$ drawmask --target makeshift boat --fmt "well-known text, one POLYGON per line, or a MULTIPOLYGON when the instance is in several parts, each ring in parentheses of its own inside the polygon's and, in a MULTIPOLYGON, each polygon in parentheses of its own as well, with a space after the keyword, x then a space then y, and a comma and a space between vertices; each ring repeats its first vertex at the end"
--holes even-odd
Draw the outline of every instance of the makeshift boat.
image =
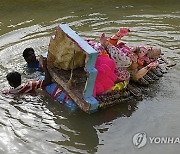
POLYGON ((147 86, 157 80, 164 75, 163 74, 167 72, 167 68, 174 65, 168 61, 162 55, 159 59, 160 64, 158 68, 154 69, 148 73, 142 78, 137 82, 130 82, 126 88, 122 90, 112 90, 101 95, 96 97, 93 96, 93 91, 95 83, 97 72, 95 65, 97 57, 97 51, 91 47, 91 46, 66 24, 61 24, 57 26, 55 37, 53 35, 49 44, 47 61, 49 71, 52 77, 57 84, 61 87, 64 92, 63 95, 66 95, 76 104, 84 111, 87 113, 92 113, 100 109, 108 107, 116 104, 125 103, 134 99, 142 99, 143 92, 142 87, 147 86))

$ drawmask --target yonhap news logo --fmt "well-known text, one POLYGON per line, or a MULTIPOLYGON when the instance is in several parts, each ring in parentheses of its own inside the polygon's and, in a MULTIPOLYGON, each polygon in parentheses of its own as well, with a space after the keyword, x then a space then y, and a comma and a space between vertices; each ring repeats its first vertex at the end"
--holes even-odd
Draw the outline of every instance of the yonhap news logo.
POLYGON ((147 141, 147 136, 145 132, 140 132, 142 133, 136 133, 133 137, 133 144, 138 148, 140 148, 146 145, 147 141))
POLYGON ((132 139, 133 143, 136 146, 134 147, 140 148, 144 147, 147 143, 152 144, 180 144, 180 137, 162 137, 156 136, 152 137, 148 137, 146 133, 144 132, 139 132, 135 134, 132 139))

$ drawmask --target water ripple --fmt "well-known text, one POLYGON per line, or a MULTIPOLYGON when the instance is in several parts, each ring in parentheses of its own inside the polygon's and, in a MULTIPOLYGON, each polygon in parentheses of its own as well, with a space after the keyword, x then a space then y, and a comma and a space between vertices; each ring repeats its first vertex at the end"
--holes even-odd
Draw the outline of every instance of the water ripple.
MULTIPOLYGON (((138 104, 134 103, 128 106, 120 106, 102 111, 93 115, 88 115, 80 111, 73 113, 69 112, 59 104, 46 95, 13 97, 0 95, 0 153, 28 153, 32 154, 59 153, 95 153, 99 149, 104 148, 106 152, 116 147, 119 154, 119 144, 122 149, 122 153, 131 153, 126 151, 127 147, 131 147, 129 140, 123 139, 132 137, 130 132, 134 132, 134 130, 143 128, 156 134, 157 130, 151 126, 161 125, 166 126, 172 123, 171 121, 162 123, 162 121, 157 119, 158 115, 162 117, 162 111, 167 110, 169 115, 163 114, 177 121, 179 116, 170 115, 169 107, 174 113, 178 113, 179 106, 175 97, 179 98, 178 94, 179 90, 179 63, 178 66, 174 67, 172 71, 161 80, 160 92, 145 101, 138 104), (146 124, 151 116, 152 125, 146 124), (174 101, 173 105, 166 101, 174 101), (108 141, 111 142, 107 147, 108 141)), ((66 7, 62 6, 59 8, 54 0, 53 5, 45 5, 49 9, 45 12, 40 12, 44 10, 31 10, 33 15, 28 18, 23 16, 18 18, 12 19, 4 18, 0 23, 0 30, 2 34, 0 37, 0 89, 8 88, 8 84, 5 78, 8 71, 17 70, 22 73, 23 82, 36 77, 34 74, 28 76, 23 67, 25 63, 22 57, 22 51, 27 47, 33 47, 37 54, 48 51, 48 45, 51 36, 55 34, 55 27, 60 23, 66 23, 83 38, 87 38, 98 41, 100 36, 104 32, 108 38, 115 33, 121 27, 130 27, 131 33, 121 39, 128 45, 151 45, 161 47, 167 56, 177 63, 180 61, 180 50, 179 11, 167 10, 162 13, 158 9, 154 11, 154 5, 146 4, 137 5, 132 1, 131 5, 125 1, 120 4, 115 1, 94 2, 99 5, 91 5, 90 1, 81 2, 82 6, 79 4, 73 4, 77 7, 71 7, 72 1, 68 1, 69 6, 62 2, 66 7), (54 11, 55 7, 59 9, 54 11)), ((50 2, 48 0, 43 3, 50 2)))

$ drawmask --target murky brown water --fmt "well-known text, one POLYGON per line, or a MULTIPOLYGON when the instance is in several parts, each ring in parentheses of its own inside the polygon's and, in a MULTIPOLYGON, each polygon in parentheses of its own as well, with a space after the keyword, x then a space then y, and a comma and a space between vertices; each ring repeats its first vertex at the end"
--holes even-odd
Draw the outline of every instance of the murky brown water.
POLYGON ((80 111, 73 113, 68 111, 48 97, 42 95, 34 97, 30 96, 22 96, 19 98, 6 97, 0 95, 0 154, 21 153, 38 154, 71 153, 98 153, 147 154, 151 153, 176 154, 180 152, 179 144, 148 144, 140 149, 134 146, 132 142, 132 136, 138 132, 146 132, 148 136, 163 136, 176 137, 180 136, 180 126, 179 122, 180 114, 180 83, 179 79, 180 73, 180 15, 180 0, 151 0, 149 3, 144 0, 128 0, 124 1, 112 0, 97 1, 93 0, 68 0, 64 1, 56 0, 1 0, 0 7, 0 86, 1 90, 8 86, 4 76, 10 71, 17 70, 23 74, 24 81, 34 77, 33 75, 27 76, 23 69, 24 61, 22 57, 22 51, 27 47, 32 47, 36 50, 37 54, 47 51, 50 38, 55 32, 55 27, 60 23, 66 23, 81 36, 92 39, 97 40, 103 31, 110 37, 121 26, 130 28, 132 32, 129 36, 122 38, 129 45, 137 45, 146 44, 161 47, 167 56, 178 64, 171 69, 157 82, 157 86, 152 86, 148 94, 143 101, 135 102, 130 105, 120 105, 89 115, 80 111))

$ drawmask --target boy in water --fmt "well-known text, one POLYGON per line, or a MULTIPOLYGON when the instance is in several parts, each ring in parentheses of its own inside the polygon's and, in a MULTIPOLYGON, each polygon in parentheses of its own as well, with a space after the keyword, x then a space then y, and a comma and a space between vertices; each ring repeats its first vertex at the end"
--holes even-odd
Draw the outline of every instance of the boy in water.
MULTIPOLYGON (((49 82, 49 84, 45 83, 47 82, 47 79, 50 75, 46 67, 44 70, 44 61, 47 61, 47 53, 44 53, 40 55, 39 59, 37 59, 33 48, 26 48, 23 52, 23 56, 26 62, 27 62, 26 66, 29 71, 44 71, 45 73, 45 80, 43 80, 43 83, 41 80, 35 81, 32 82, 34 83, 26 83, 28 84, 24 86, 26 87, 30 84, 29 88, 30 87, 29 91, 34 88, 35 89, 40 87, 41 88, 45 91, 53 98, 62 104, 63 104, 71 109, 71 111, 75 110, 77 109, 77 105, 70 99, 56 83, 49 82), (35 87, 31 87, 32 84, 35 87)), ((44 76, 40 76, 37 78, 44 78, 44 76)), ((25 89, 25 88, 22 88, 22 90, 25 89)), ((32 91, 34 91, 33 89, 32 91)))
POLYGON ((27 70, 38 71, 43 71, 42 67, 42 63, 43 59, 46 59, 47 58, 47 54, 45 53, 40 56, 38 60, 37 57, 36 57, 34 49, 30 47, 31 48, 26 48, 23 52, 23 56, 26 62, 27 62, 26 67, 29 69, 27 70))
POLYGON ((45 78, 44 80, 30 81, 26 82, 25 84, 21 84, 21 74, 15 71, 8 73, 6 77, 10 86, 12 87, 11 89, 3 91, 3 94, 24 94, 31 93, 29 94, 35 93, 36 90, 40 88, 42 88, 52 83, 50 74, 49 73, 47 69, 47 61, 45 60, 43 60, 43 69, 45 73, 45 78))

